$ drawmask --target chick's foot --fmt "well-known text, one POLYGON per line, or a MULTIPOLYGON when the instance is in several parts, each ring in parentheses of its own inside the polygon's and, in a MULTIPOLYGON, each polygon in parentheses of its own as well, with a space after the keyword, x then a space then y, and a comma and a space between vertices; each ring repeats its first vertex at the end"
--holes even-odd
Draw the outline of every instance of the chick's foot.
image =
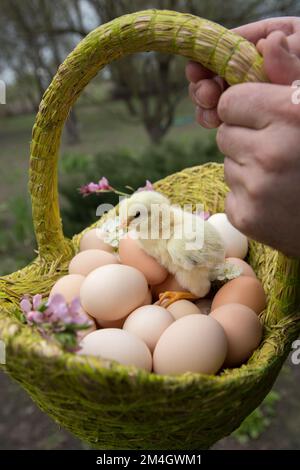
POLYGON ((159 301, 158 305, 162 306, 166 308, 175 302, 179 300, 185 299, 186 300, 197 300, 199 297, 187 291, 186 292, 178 291, 167 291, 160 294, 159 295, 159 301))

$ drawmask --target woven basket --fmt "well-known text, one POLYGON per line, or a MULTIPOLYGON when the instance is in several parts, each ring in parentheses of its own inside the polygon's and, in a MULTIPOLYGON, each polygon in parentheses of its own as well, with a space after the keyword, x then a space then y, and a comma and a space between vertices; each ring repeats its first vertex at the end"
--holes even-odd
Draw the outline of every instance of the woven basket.
MULTIPOLYGON (((152 50, 178 54, 200 62, 223 77, 231 84, 247 81, 265 81, 261 59, 253 45, 222 27, 195 16, 168 11, 147 10, 124 16, 100 27, 92 32, 81 42, 60 67, 42 100, 33 131, 30 166, 30 183, 35 231, 39 250, 38 256, 27 268, 0 279, 0 337, 6 342, 7 356, 6 371, 24 387, 36 403, 58 423, 92 446, 101 449, 204 449, 234 430, 242 421, 262 400, 270 389, 300 329, 299 317, 295 316, 295 308, 299 299, 299 262, 255 242, 250 243, 249 260, 263 284, 268 296, 268 306, 261 316, 265 327, 264 340, 247 364, 216 376, 188 373, 178 376, 161 376, 110 362, 63 352, 56 344, 44 340, 33 329, 19 321, 16 314, 21 296, 25 293, 48 293, 56 280, 67 271, 68 262, 76 250, 81 235, 71 240, 64 239, 59 211, 57 181, 57 160, 63 126, 71 108, 83 89, 104 65, 128 53, 152 50)), ((195 203, 200 201, 212 212, 223 211, 227 188, 224 182, 222 165, 209 164, 188 169, 168 177, 156 184, 156 188, 167 195, 175 203, 195 203)))

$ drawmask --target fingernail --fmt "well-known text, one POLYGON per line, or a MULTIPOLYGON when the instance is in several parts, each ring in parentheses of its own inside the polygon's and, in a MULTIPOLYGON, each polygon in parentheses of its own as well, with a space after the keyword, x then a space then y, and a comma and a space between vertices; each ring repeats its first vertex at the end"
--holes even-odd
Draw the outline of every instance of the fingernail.
POLYGON ((202 107, 202 104, 199 96, 200 92, 200 88, 198 88, 195 93, 195 98, 198 105, 198 106, 202 107))
POLYGON ((215 122, 215 119, 214 114, 212 114, 211 110, 203 110, 203 116, 202 114, 203 120, 208 126, 214 126, 215 122))

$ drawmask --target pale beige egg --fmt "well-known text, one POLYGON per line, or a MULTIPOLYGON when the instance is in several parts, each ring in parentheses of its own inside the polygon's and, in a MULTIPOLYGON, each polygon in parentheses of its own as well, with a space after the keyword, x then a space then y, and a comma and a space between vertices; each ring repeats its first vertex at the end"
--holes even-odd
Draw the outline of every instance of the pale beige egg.
POLYGON ((80 294, 80 289, 85 277, 79 274, 70 274, 62 277, 55 283, 50 292, 49 298, 56 294, 61 294, 64 298, 67 303, 69 303, 76 298, 79 298, 80 294))
POLYGON ((226 257, 234 257, 242 259, 246 257, 248 249, 248 241, 247 237, 234 227, 229 221, 225 213, 215 213, 208 219, 207 223, 212 224, 219 233, 224 243, 225 247, 225 253, 226 257))
POLYGON ((227 261, 241 269, 242 272, 241 275, 246 276, 257 278, 257 277, 252 267, 247 263, 243 260, 239 258, 227 258, 226 261, 227 261))
POLYGON ((71 261, 69 265, 69 274, 80 274, 86 276, 92 271, 97 268, 109 264, 117 264, 118 262, 117 258, 112 254, 108 252, 103 250, 94 249, 90 249, 81 252, 76 255, 71 261))
POLYGON ((218 322, 209 316, 198 314, 193 314, 181 318, 173 323, 163 332, 158 341, 153 354, 153 370, 158 374, 182 374, 186 372, 193 372, 207 374, 214 374, 218 372, 223 365, 227 352, 227 339, 224 331, 218 322))
POLYGON ((258 314, 262 312, 266 306, 266 295, 260 281, 255 278, 247 276, 241 276, 228 282, 218 290, 213 300, 211 309, 214 310, 223 305, 228 304, 236 303, 248 306, 249 308, 253 310, 258 314))
POLYGON ((111 264, 100 267, 94 270, 85 278, 80 290, 80 298, 82 306, 86 312, 100 322, 101 320, 108 321, 117 320, 126 316, 143 303, 148 292, 148 284, 143 274, 135 268, 129 266, 118 264, 111 264))
POLYGON ((141 306, 148 305, 152 304, 152 296, 151 289, 149 288, 145 299, 144 300, 141 306))
POLYGON ((165 280, 168 275, 168 271, 156 261, 153 257, 149 255, 144 251, 140 245, 138 240, 134 239, 132 234, 128 233, 125 237, 120 240, 119 247, 119 255, 121 263, 127 265, 134 267, 143 273, 147 280, 149 285, 156 285, 161 283, 165 280))
POLYGON ((88 250, 93 249, 98 249, 113 253, 114 250, 112 246, 104 242, 103 237, 104 236, 101 232, 99 228, 93 228, 84 233, 80 241, 80 248, 79 246, 80 251, 88 250))
POLYGON ((163 307, 152 305, 142 306, 131 313, 127 318, 123 326, 123 329, 136 335, 144 341, 152 352, 154 349, 159 338, 165 329, 174 322, 173 316, 163 307))
POLYGON ((182 299, 173 303, 167 307, 167 309, 171 314, 174 318, 176 320, 177 320, 182 317, 193 314, 199 314, 201 313, 198 307, 193 303, 187 300, 183 299, 182 299))
POLYGON ((95 331, 86 336, 80 343, 81 350, 79 352, 80 355, 92 355, 104 359, 113 360, 127 366, 135 366, 150 372, 152 368, 152 359, 150 351, 144 342, 135 335, 125 330, 114 328, 107 328, 95 331))
POLYGON ((239 304, 226 304, 211 312, 210 316, 220 323, 224 330, 228 341, 228 350, 224 365, 227 367, 235 367, 239 366, 246 361, 260 344, 262 337, 262 325, 256 313, 247 306, 239 304))

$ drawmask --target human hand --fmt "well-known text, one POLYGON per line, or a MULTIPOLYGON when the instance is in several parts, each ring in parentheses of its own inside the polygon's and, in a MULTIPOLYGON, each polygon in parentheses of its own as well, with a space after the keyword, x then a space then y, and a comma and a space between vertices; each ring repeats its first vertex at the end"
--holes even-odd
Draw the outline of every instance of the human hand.
MULTIPOLYGON (((300 105, 292 103, 292 95, 295 91, 289 85, 300 78, 300 20, 284 19, 281 22, 282 32, 273 32, 258 43, 264 58, 265 67, 268 77, 280 84, 250 83, 232 86, 221 94, 221 88, 215 80, 204 80, 200 86, 201 90, 200 95, 202 100, 207 91, 207 110, 211 113, 212 121, 210 127, 219 126, 217 134, 217 143, 222 153, 226 156, 224 162, 225 178, 231 190, 226 199, 226 213, 233 225, 249 237, 271 246, 291 256, 300 257, 300 183, 300 105), (215 107, 210 109, 213 101, 215 107)), ((254 40, 262 36, 263 29, 265 37, 276 23, 269 20, 260 24, 255 36, 251 33, 254 40)), ((203 114, 199 111, 199 122, 203 123, 203 114)))
MULTIPOLYGON (((243 26, 233 30, 255 44, 258 49, 264 56, 264 68, 271 82, 279 84, 290 84, 294 80, 290 74, 290 63, 293 59, 286 61, 286 66, 282 67, 282 57, 280 45, 286 48, 295 55, 300 56, 300 43, 299 39, 300 27, 300 19, 296 17, 285 17, 281 18, 268 19, 243 26)), ((196 119, 199 124, 206 128, 212 128, 217 127, 222 123, 217 111, 217 106, 221 95, 228 87, 225 81, 208 70, 196 62, 189 62, 186 67, 186 74, 187 78, 190 82, 189 91, 191 97, 196 106, 196 119)))

